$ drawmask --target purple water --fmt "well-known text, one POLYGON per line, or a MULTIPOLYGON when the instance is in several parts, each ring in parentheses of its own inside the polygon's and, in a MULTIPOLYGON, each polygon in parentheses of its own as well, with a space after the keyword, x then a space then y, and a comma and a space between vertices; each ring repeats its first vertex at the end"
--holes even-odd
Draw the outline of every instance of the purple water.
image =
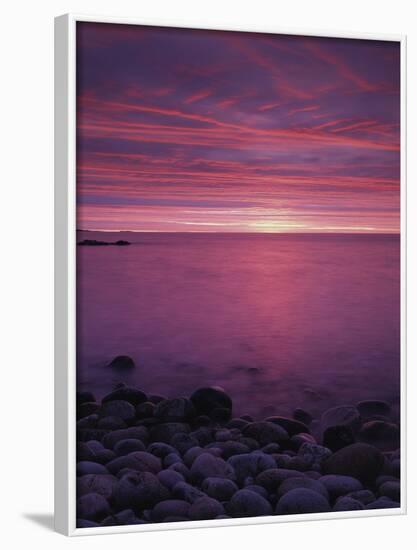
POLYGON ((195 388, 204 385, 220 385, 232 396, 237 415, 247 413, 260 417, 275 413, 288 414, 299 405, 316 414, 332 405, 355 403, 366 398, 386 399, 398 407, 400 388, 400 244, 398 236, 378 235, 194 234, 168 234, 154 233, 118 234, 78 232, 77 239, 96 238, 109 241, 125 238, 134 244, 124 247, 78 247, 77 292, 77 380, 79 389, 93 389, 99 398, 121 379, 148 392, 171 396, 189 395, 195 388), (138 367, 127 375, 120 375, 107 366, 113 356, 131 355, 138 367))

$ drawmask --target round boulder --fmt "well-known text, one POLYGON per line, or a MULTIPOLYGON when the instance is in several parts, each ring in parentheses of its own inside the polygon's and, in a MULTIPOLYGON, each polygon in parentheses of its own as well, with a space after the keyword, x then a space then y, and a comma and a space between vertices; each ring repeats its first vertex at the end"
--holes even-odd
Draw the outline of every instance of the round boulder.
POLYGON ((102 495, 95 493, 90 493, 82 496, 78 498, 77 503, 77 517, 83 519, 88 520, 99 521, 103 519, 110 514, 110 507, 106 499, 102 495))
POLYGON ((272 515, 273 512, 270 503, 263 497, 254 491, 246 489, 241 489, 234 494, 227 506, 227 513, 233 517, 251 517, 272 515))
POLYGON ((277 495, 279 498, 290 491, 297 488, 304 488, 312 490, 322 495, 327 500, 329 500, 329 494, 325 486, 320 481, 312 479, 306 476, 301 477, 296 477, 288 478, 282 482, 278 488, 277 495))
POLYGON ((119 510, 130 508, 139 513, 145 509, 152 507, 159 502, 168 499, 170 495, 168 490, 153 473, 146 472, 139 473, 130 473, 123 476, 115 487, 113 495, 115 508, 119 510))
POLYGON ((233 481, 229 479, 225 479, 214 477, 209 477, 204 480, 202 484, 202 489, 208 496, 220 501, 228 501, 238 489, 237 485, 233 481))
POLYGON ((187 502, 182 500, 170 499, 171 500, 166 500, 159 503, 153 508, 151 516, 154 522, 161 522, 165 520, 170 517, 175 517, 188 518, 188 513, 191 505, 187 502))
POLYGON ((100 417, 117 417, 127 422, 131 421, 135 419, 135 408, 132 404, 127 401, 123 400, 110 400, 102 403, 99 412, 100 417))
POLYGON ((357 408, 353 406, 337 406, 339 407, 334 407, 327 410, 322 414, 321 421, 321 427, 323 433, 328 428, 332 426, 350 426, 354 431, 360 428, 361 420, 360 414, 357 408))
POLYGON ((328 448, 332 451, 335 452, 351 444, 355 443, 355 437, 352 429, 350 426, 340 425, 334 425, 336 426, 331 426, 325 429, 323 435, 323 445, 328 448))
POLYGON ((157 404, 154 411, 154 417, 166 422, 181 422, 191 420, 195 415, 195 409, 192 403, 189 399, 182 397, 183 398, 167 399, 162 401, 157 404))
POLYGON ((389 422, 373 420, 365 423, 362 427, 358 434, 359 441, 372 445, 383 451, 390 451, 395 450, 399 447, 400 441, 400 431, 397 425, 389 422))
POLYGON ((192 520, 203 520, 214 519, 219 515, 223 515, 225 512, 223 505, 219 502, 213 498, 206 496, 196 499, 191 505, 188 516, 192 520))
POLYGON ((191 396, 191 400, 196 410, 198 415, 210 415, 212 411, 218 408, 232 410, 232 400, 222 388, 218 387, 204 387, 196 390, 191 396))
POLYGON ((113 358, 109 365, 110 367, 118 370, 122 370, 135 368, 135 364, 132 358, 128 356, 122 355, 113 358))
POLYGON ((156 474, 162 469, 160 459, 147 452, 141 451, 136 451, 125 456, 121 456, 113 460, 107 464, 107 468, 112 474, 116 474, 121 470, 125 468, 140 472, 150 472, 156 474))
POLYGON ((296 488, 286 493, 280 498, 276 507, 276 514, 281 515, 315 513, 330 512, 331 510, 330 504, 324 496, 313 490, 305 488, 296 488))
POLYGON ((366 484, 371 484, 380 473, 384 463, 384 457, 381 452, 373 446, 362 443, 356 443, 339 450, 323 463, 322 470, 324 474, 337 474, 351 476, 361 481, 366 484))
POLYGON ((361 482, 357 479, 350 476, 340 475, 325 475, 320 478, 321 485, 324 485, 328 492, 331 500, 334 500, 341 496, 343 496, 353 492, 362 490, 363 488, 361 482))
POLYGON ((260 421, 248 424, 243 430, 242 434, 246 437, 253 438, 262 446, 272 443, 278 443, 286 441, 289 439, 287 431, 277 424, 266 421, 260 421))
POLYGON ((333 512, 345 511, 365 510, 365 506, 363 503, 348 496, 343 496, 338 498, 333 508, 333 512))
POLYGON ((212 477, 218 477, 228 479, 235 479, 235 473, 233 467, 222 459, 214 456, 207 452, 206 453, 200 454, 194 461, 191 467, 191 476, 195 483, 200 484, 207 478, 212 477))

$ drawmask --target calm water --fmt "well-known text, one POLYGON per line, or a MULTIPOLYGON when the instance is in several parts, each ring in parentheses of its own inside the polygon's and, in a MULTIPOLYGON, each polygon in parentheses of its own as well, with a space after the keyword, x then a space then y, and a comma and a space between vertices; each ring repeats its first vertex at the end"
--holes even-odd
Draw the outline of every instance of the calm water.
MULTIPOLYGON (((273 235, 157 234, 145 233, 126 236, 135 243, 128 247, 78 247, 78 386, 93 389, 100 396, 121 379, 107 365, 114 356, 124 354, 132 356, 138 366, 128 381, 149 392, 171 396, 188 395, 198 386, 212 384, 223 386, 233 397, 237 414, 249 413, 259 417, 277 412, 287 414, 297 406, 303 406, 316 413, 333 404, 349 404, 365 398, 384 398, 397 405, 399 398, 400 301, 399 238, 394 236, 337 235, 273 235)), ((108 234, 78 234, 78 241, 85 237, 111 240, 108 234)), ((127 237, 120 233, 114 239, 127 237)))

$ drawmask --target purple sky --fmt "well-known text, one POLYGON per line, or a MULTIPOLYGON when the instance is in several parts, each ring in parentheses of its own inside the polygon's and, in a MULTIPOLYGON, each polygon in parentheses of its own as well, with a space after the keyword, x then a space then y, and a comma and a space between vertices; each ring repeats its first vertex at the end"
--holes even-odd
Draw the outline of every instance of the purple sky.
POLYGON ((77 23, 77 156, 78 228, 90 230, 328 232, 399 232, 400 172, 400 45, 396 42, 337 39, 87 23, 77 23))

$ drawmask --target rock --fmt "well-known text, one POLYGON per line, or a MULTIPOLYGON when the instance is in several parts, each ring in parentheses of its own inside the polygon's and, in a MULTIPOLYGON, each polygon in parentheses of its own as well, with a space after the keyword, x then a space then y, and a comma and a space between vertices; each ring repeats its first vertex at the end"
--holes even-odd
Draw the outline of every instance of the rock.
POLYGON ((152 520, 155 522, 161 522, 166 520, 166 518, 175 517, 188 518, 188 513, 191 505, 187 502, 182 500, 169 499, 159 503, 153 508, 152 513, 152 520))
POLYGON ((194 424, 198 427, 209 426, 213 423, 212 420, 209 416, 205 415, 200 415, 194 419, 194 424))
POLYGON ((237 428, 238 429, 242 431, 249 423, 248 421, 244 420, 241 418, 235 418, 231 420, 226 424, 226 428, 231 429, 237 428))
POLYGON ((155 475, 149 472, 126 473, 119 481, 114 490, 114 503, 116 510, 122 510, 128 508, 133 509, 136 513, 140 513, 145 509, 152 507, 159 502, 168 499, 170 495, 168 490, 155 475))
POLYGON ((162 484, 170 490, 172 490, 177 483, 185 481, 184 476, 178 472, 170 469, 165 469, 167 470, 162 470, 156 475, 162 484))
POLYGON ((238 484, 242 484, 248 477, 254 478, 261 472, 275 467, 275 461, 273 457, 260 451, 253 451, 255 452, 232 456, 228 459, 227 463, 231 466, 235 473, 238 484))
POLYGON ((277 493, 278 498, 282 497, 285 494, 294 489, 299 488, 304 488, 309 489, 315 491, 320 494, 328 501, 329 499, 329 494, 325 486, 320 481, 311 479, 306 476, 301 477, 294 477, 288 478, 282 482, 278 488, 277 493))
POLYGON ((128 356, 126 356, 120 355, 122 356, 117 356, 110 362, 109 366, 115 369, 122 370, 127 369, 131 369, 135 367, 135 363, 134 363, 133 359, 128 356))
POLYGON ((365 505, 370 503, 377 499, 376 498, 373 492, 369 490, 364 489, 362 490, 354 491, 347 494, 346 496, 358 501, 365 505))
POLYGON ((246 484, 244 488, 245 490, 249 490, 253 491, 264 498, 268 500, 268 493, 265 488, 255 484, 246 484))
POLYGON ((99 419, 97 425, 97 427, 101 429, 112 430, 112 431, 127 428, 127 426, 126 422, 119 417, 113 416, 106 416, 104 417, 99 419))
POLYGON ((79 435, 80 431, 84 429, 92 429, 96 428, 99 418, 98 414, 92 414, 77 420, 76 425, 77 431, 77 435, 79 435))
POLYGON ((95 493, 100 495, 109 500, 112 498, 115 486, 117 485, 117 480, 114 476, 107 474, 88 474, 77 478, 77 493, 78 497, 91 493, 95 493))
POLYGON ((304 443, 307 443, 317 445, 317 442, 315 438, 310 434, 301 433, 295 435, 290 438, 290 442, 291 448, 297 451, 299 450, 304 443))
POLYGON ((198 446, 198 440, 190 435, 186 433, 178 433, 172 436, 170 443, 173 447, 177 449, 180 453, 182 455, 192 448, 198 446))
POLYGON ((345 511, 349 511, 362 510, 366 509, 363 503, 348 496, 343 496, 338 498, 333 508, 333 512, 345 511))
POLYGON ((165 468, 167 468, 172 465, 176 463, 181 463, 183 462, 179 455, 177 450, 176 452, 166 455, 164 459, 163 460, 163 464, 165 468))
POLYGON ((250 451, 249 447, 237 441, 226 441, 228 442, 217 444, 220 445, 216 448, 219 448, 222 458, 226 460, 232 456, 248 453, 250 451))
POLYGON ((141 451, 136 451, 124 456, 118 457, 107 464, 107 468, 111 473, 116 474, 123 468, 128 468, 140 472, 150 472, 156 474, 162 469, 160 459, 149 453, 141 451))
POLYGON ((332 426, 347 426, 351 427, 354 431, 360 428, 361 422, 361 418, 359 412, 357 408, 353 406, 337 406, 339 407, 334 407, 327 410, 322 414, 321 421, 321 426, 323 433, 328 428, 332 426))
POLYGON ((293 418, 298 421, 308 426, 312 422, 313 418, 311 414, 300 408, 298 408, 294 410, 293 414, 293 418))
POLYGON ((136 417, 139 419, 152 418, 154 415, 155 408, 155 404, 149 401, 146 401, 136 406, 136 417))
POLYGON ((147 395, 143 392, 135 388, 127 386, 122 387, 118 388, 108 394, 102 399, 102 403, 113 401, 118 401, 120 400, 128 402, 135 407, 147 401, 147 395))
POLYGON ((76 523, 77 528, 83 528, 98 527, 101 525, 98 523, 90 520, 80 519, 82 518, 77 518, 76 523))
POLYGON ((278 443, 287 441, 289 439, 288 434, 285 429, 278 425, 267 421, 261 421, 257 422, 254 422, 245 427, 242 433, 246 437, 254 438, 261 446, 271 443, 278 443))
POLYGON ((315 513, 330 512, 331 508, 326 498, 317 492, 306 488, 296 488, 286 493, 280 498, 276 507, 276 514, 281 515, 315 513))
POLYGON ((261 448, 261 450, 263 453, 270 454, 275 454, 280 452, 280 445, 277 443, 270 443, 261 448))
POLYGON ((114 447, 114 452, 119 456, 123 456, 136 451, 145 451, 145 446, 141 440, 137 439, 126 439, 117 442, 114 447))
POLYGON ((401 486, 400 481, 385 481, 379 488, 379 493, 381 497, 386 497, 396 502, 400 502, 401 486))
POLYGON ((287 465, 287 468, 290 469, 296 470, 300 472, 304 472, 314 467, 311 463, 307 461, 304 457, 300 456, 296 456, 294 457, 290 457, 290 459, 287 465))
POLYGON ((126 439, 138 439, 145 443, 147 442, 148 438, 148 429, 142 426, 140 427, 131 427, 124 429, 116 430, 112 432, 108 433, 103 437, 102 442, 106 448, 113 449, 117 442, 126 439))
POLYGON ((400 507, 400 506, 399 502, 392 501, 392 500, 384 496, 380 497, 376 500, 364 506, 366 510, 381 509, 392 508, 396 508, 400 507))
POLYGON ((99 404, 95 402, 85 402, 77 406, 77 420, 82 419, 86 417, 97 413, 100 408, 99 404))
POLYGON ((98 429, 82 428, 84 429, 77 429, 77 440, 80 441, 87 442, 85 441, 95 440, 102 441, 104 437, 108 434, 108 430, 98 429))
POLYGON ((197 439, 199 445, 203 447, 213 442, 214 440, 213 431, 211 428, 207 427, 201 427, 189 434, 193 437, 197 439))
POLYGON ((391 451, 397 449, 400 443, 400 431, 397 425, 389 422, 379 421, 374 420, 365 423, 359 431, 358 436, 359 441, 372 445, 383 451, 391 451))
POLYGON ((272 515, 272 508, 269 502, 264 498, 262 496, 251 490, 245 489, 241 489, 234 494, 227 506, 227 513, 233 517, 251 517, 272 515))
POLYGON ((148 452, 162 459, 166 457, 168 455, 172 453, 177 453, 177 450, 172 446, 168 444, 155 442, 156 443, 152 443, 148 446, 147 451, 148 452))
POLYGON ((108 449, 104 449, 96 452, 92 460, 100 464, 105 465, 116 457, 116 453, 113 451, 108 449))
POLYGON ((307 425, 301 422, 294 419, 281 416, 273 416, 266 418, 266 421, 271 422, 277 425, 282 427, 287 433, 290 437, 296 435, 300 433, 309 433, 309 429, 307 425))
POLYGON ((156 405, 160 402, 166 400, 167 398, 163 396, 159 395, 158 395, 153 394, 149 395, 149 401, 155 404, 156 405))
POLYGON ((103 403, 100 409, 99 413, 100 417, 104 417, 109 416, 114 417, 118 417, 127 422, 131 421, 135 419, 135 409, 133 405, 127 401, 121 400, 112 400, 103 403))
POLYGON ((77 462, 86 461, 94 461, 94 457, 95 455, 94 451, 90 449, 88 445, 84 442, 78 441, 76 447, 76 454, 77 462))
POLYGON ((96 399, 93 393, 89 391, 77 391, 76 394, 76 402, 77 406, 87 402, 94 402, 97 400, 96 399))
POLYGON ((232 410, 232 400, 222 388, 218 387, 204 387, 196 390, 191 396, 191 400, 196 410, 198 415, 206 415, 210 416, 213 410, 218 408, 232 410))
POLYGON ((207 452, 207 450, 199 446, 195 446, 187 450, 183 457, 183 460, 186 466, 190 468, 192 465, 195 459, 202 454, 207 452))
POLYGON ((162 442, 170 444, 171 440, 173 436, 179 433, 189 433, 190 429, 189 425, 185 423, 173 422, 168 423, 164 423, 157 425, 153 426, 150 430, 150 437, 151 441, 156 442, 162 442))
POLYGON ((192 503, 196 500, 202 497, 206 496, 205 493, 200 490, 192 485, 183 481, 179 481, 173 488, 172 491, 172 496, 177 499, 186 501, 187 502, 192 503))
POLYGON ((276 467, 280 469, 290 469, 291 458, 292 457, 287 454, 281 453, 283 454, 275 454, 273 455, 276 463, 276 467))
POLYGON ((254 451, 260 449, 260 446, 258 442, 254 439, 250 437, 240 437, 238 441, 242 444, 246 446, 251 450, 249 451, 254 451))
POLYGON ((298 452, 298 456, 302 458, 307 464, 307 469, 315 470, 320 471, 323 463, 332 455, 332 452, 326 447, 315 444, 309 443, 304 443, 300 448, 298 452))
POLYGON ((359 402, 356 406, 360 414, 363 419, 367 419, 376 415, 379 415, 388 417, 391 412, 391 408, 389 404, 385 401, 379 400, 366 400, 359 402))
POLYGON ((110 514, 110 507, 106 499, 102 495, 95 493, 88 493, 78 498, 77 503, 77 517, 86 520, 92 520, 99 521, 105 517, 110 514))
POLYGON ((189 518, 192 520, 203 520, 214 519, 219 515, 223 515, 225 512, 223 505, 219 502, 213 498, 207 496, 203 496, 194 501, 191 506, 189 510, 189 518))
POLYGON ((222 459, 215 457, 209 453, 203 453, 196 458, 193 463, 190 470, 191 476, 195 483, 200 484, 207 478, 212 477, 217 477, 229 479, 234 479, 235 475, 233 467, 222 459))
POLYGON ((329 427, 324 431, 323 436, 323 446, 328 447, 331 451, 335 452, 351 444, 355 443, 355 437, 351 426, 337 425, 329 427))
POLYGON ((77 463, 76 468, 76 473, 77 477, 82 476, 89 474, 109 474, 109 470, 102 465, 95 462, 89 461, 82 461, 77 463))
POLYGON ((208 496, 220 501, 228 501, 232 496, 238 489, 237 485, 233 481, 229 479, 225 479, 214 477, 209 477, 204 480, 201 486, 203 490, 208 496))
POLYGON ((186 481, 189 481, 191 476, 190 470, 183 463, 177 462, 168 467, 168 470, 172 470, 179 473, 183 476, 186 481))
POLYGON ((223 428, 221 429, 216 431, 214 435, 215 439, 215 441, 220 442, 228 442, 228 441, 233 439, 233 434, 230 429, 223 428))
POLYGON ((256 484, 266 489, 268 493, 272 493, 276 492, 278 488, 284 480, 293 477, 299 477, 305 475, 301 473, 294 470, 279 468, 275 468, 266 470, 257 475, 255 480, 256 484))
POLYGON ((213 422, 223 424, 227 423, 230 419, 232 415, 232 413, 231 409, 224 407, 215 407, 210 413, 210 417, 213 422))
POLYGON ((320 478, 320 482, 325 486, 329 494, 330 499, 334 500, 341 496, 344 496, 355 491, 359 491, 363 489, 363 487, 360 481, 350 476, 340 475, 325 475, 320 478))
POLYGON ((192 402, 186 398, 176 398, 174 399, 169 399, 159 402, 156 406, 154 412, 154 416, 166 422, 181 422, 188 421, 194 417, 196 413, 192 402))
POLYGON ((371 484, 379 474, 384 464, 384 458, 381 452, 374 447, 363 443, 356 443, 339 450, 323 463, 322 470, 324 474, 338 474, 352 476, 366 484, 371 484))
POLYGON ((101 523, 102 526, 131 525, 142 524, 145 522, 137 518, 133 510, 126 509, 105 518, 101 523))

